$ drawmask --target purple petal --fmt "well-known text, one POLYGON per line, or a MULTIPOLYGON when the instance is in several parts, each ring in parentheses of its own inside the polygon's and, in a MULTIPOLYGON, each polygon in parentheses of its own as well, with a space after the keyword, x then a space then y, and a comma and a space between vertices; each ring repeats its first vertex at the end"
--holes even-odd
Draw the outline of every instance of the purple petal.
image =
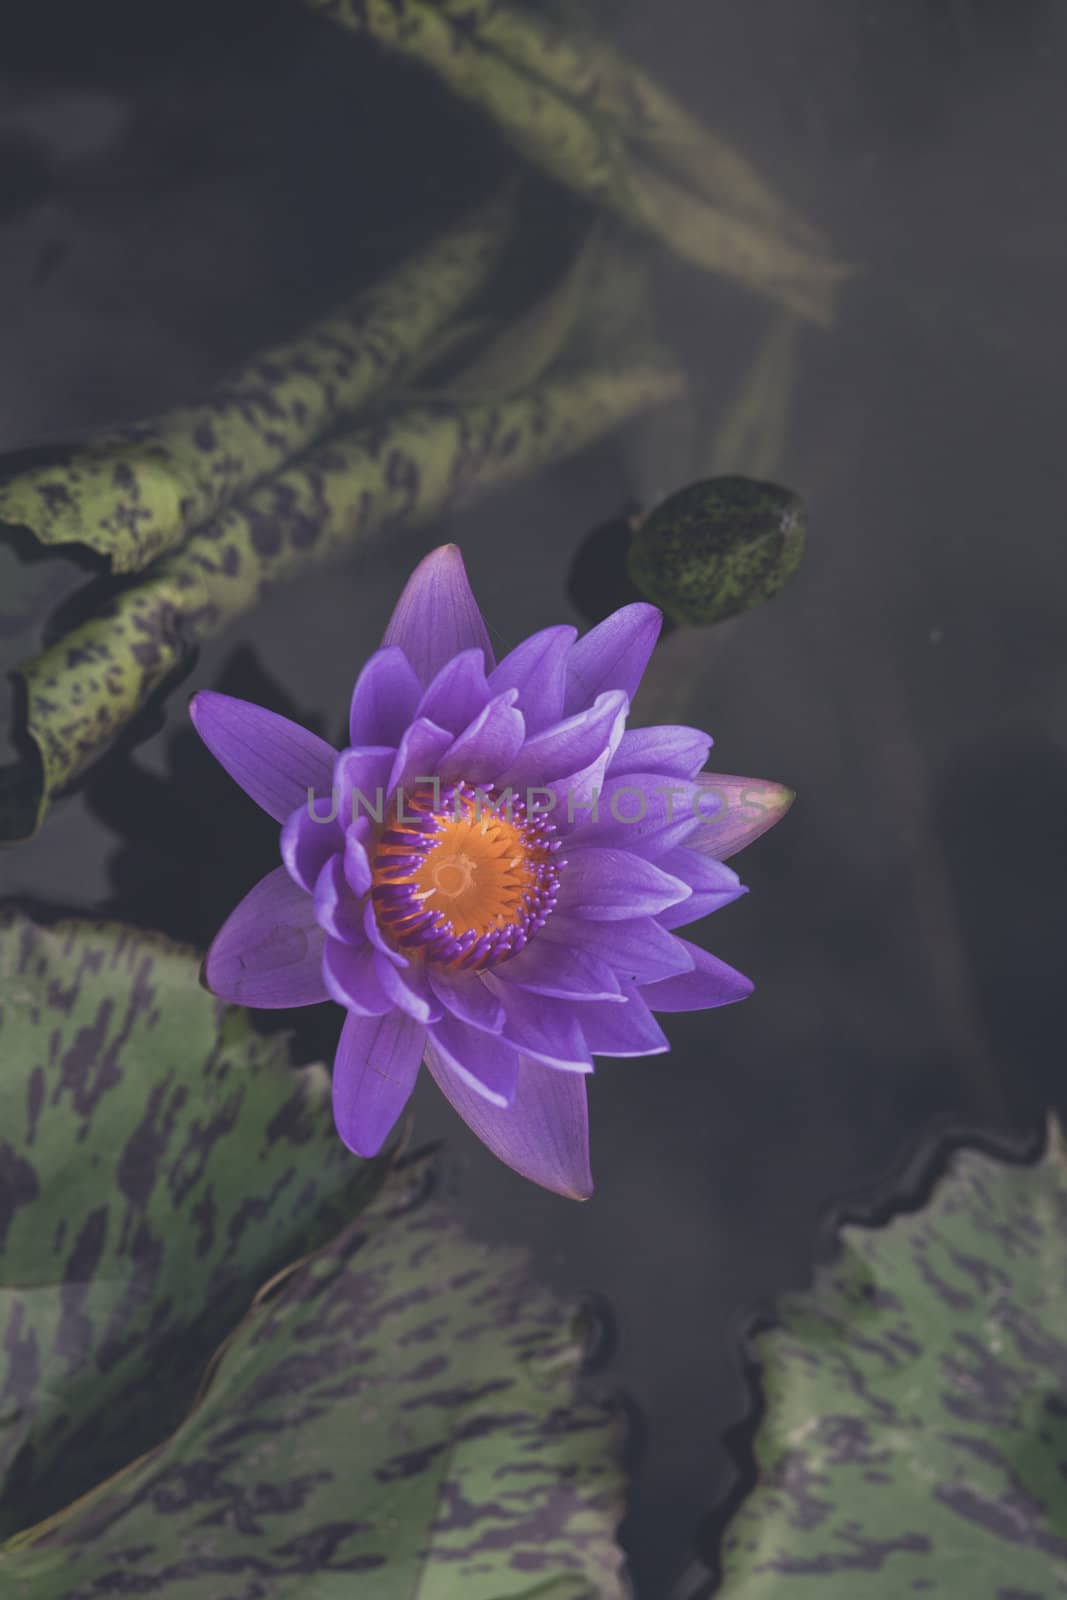
POLYGON ((529 787, 546 786, 556 780, 579 772, 608 750, 615 750, 622 733, 628 709, 627 697, 620 691, 612 691, 599 697, 591 709, 580 712, 528 739, 514 762, 499 779, 501 785, 523 790, 529 787))
POLYGON ((431 987, 439 999, 449 1012, 460 1020, 489 1033, 500 1034, 505 1020, 505 1012, 502 1004, 489 990, 480 974, 455 972, 439 964, 428 963, 427 973, 431 987))
POLYGON ((694 783, 652 772, 639 772, 607 777, 597 801, 595 812, 580 820, 567 837, 567 849, 588 845, 632 850, 650 859, 656 859, 689 839, 701 824, 697 803, 704 799, 704 791, 694 783))
POLYGON ((620 690, 633 699, 658 638, 663 617, 656 607, 640 602, 622 608, 610 615, 576 642, 569 657, 564 712, 569 715, 591 705, 598 696, 609 690, 620 690))
POLYGON ((559 909, 570 916, 609 921, 620 921, 643 915, 654 915, 691 896, 690 886, 682 880, 663 871, 660 867, 629 851, 603 848, 579 848, 567 857, 567 866, 560 871, 559 909))
POLYGON ((455 734, 462 732, 485 708, 491 697, 481 649, 472 649, 460 653, 442 667, 420 699, 415 715, 431 721, 455 734))
POLYGON ((396 746, 408 724, 412 721, 421 693, 421 686, 413 668, 402 650, 392 647, 380 650, 370 657, 360 673, 353 692, 350 713, 350 745, 355 746, 396 746))
POLYGON ((225 770, 257 804, 278 822, 284 822, 299 806, 306 805, 309 788, 317 794, 329 794, 336 752, 324 741, 291 720, 252 703, 212 691, 201 691, 190 701, 190 716, 198 734, 225 770))
POLYGON ((391 746, 367 746, 342 751, 338 757, 334 768, 333 785, 339 826, 346 828, 356 821, 380 823, 384 818, 390 776, 396 757, 396 749, 391 746))
POLYGON ((316 919, 323 931, 332 938, 351 945, 362 945, 365 941, 363 926, 363 907, 359 900, 354 896, 346 878, 343 859, 339 856, 332 856, 323 867, 316 882, 313 899, 316 919))
POLYGON ((713 743, 711 736, 695 728, 677 725, 660 725, 643 728, 626 729, 612 760, 610 770, 613 775, 629 772, 652 772, 674 777, 693 779, 703 768, 713 743))
POLYGON ((794 791, 772 781, 709 773, 699 775, 695 781, 710 796, 714 796, 719 802, 714 814, 687 842, 691 847, 722 861, 740 851, 781 820, 795 799, 794 791))
POLYGON ((441 755, 454 741, 450 732, 425 719, 417 719, 406 731, 397 750, 390 774, 387 787, 390 795, 399 790, 411 795, 426 780, 437 774, 441 755))
POLYGON ((445 545, 427 555, 411 575, 397 603, 383 638, 383 646, 399 645, 424 685, 428 685, 442 666, 454 656, 470 648, 482 649, 486 670, 491 670, 495 663, 487 629, 468 582, 461 554, 456 545, 445 545))
POLYGON ((496 1108, 463 1081, 437 1056, 431 1039, 426 1046, 426 1065, 443 1093, 470 1128, 492 1153, 515 1171, 548 1190, 576 1200, 588 1199, 594 1190, 589 1163, 588 1115, 585 1084, 580 1075, 556 1072, 529 1059, 520 1059, 514 1100, 508 1109, 496 1108))
POLYGON ((576 1018, 576 1008, 569 1005, 547 1006, 536 997, 502 981, 496 973, 484 974, 484 982, 505 1007, 505 1021, 501 1036, 522 1053, 561 1070, 584 1072, 592 1070, 592 1061, 576 1018))
POLYGON ((347 1148, 368 1159, 379 1152, 407 1102, 414 1087, 425 1046, 425 1029, 402 1014, 393 1012, 383 1017, 365 1017, 349 1014, 344 1023, 334 1063, 332 1093, 336 1128, 347 1148))
POLYGON ((377 975, 374 947, 367 941, 359 947, 327 938, 322 960, 322 976, 330 996, 340 1005, 363 1016, 379 1016, 395 1008, 383 991, 377 975))
POLYGON ((548 997, 575 1000, 621 1001, 622 993, 612 967, 602 958, 575 947, 567 948, 536 937, 519 954, 500 964, 495 973, 504 984, 515 984, 525 990, 548 997))
MULTIPOLYGON (((635 991, 631 991, 623 1006, 594 1002, 580 1010, 579 1017, 588 1048, 596 1055, 631 1057, 663 1053, 670 1049, 669 1041, 652 1015, 648 1003, 635 991)), ((668 983, 680 980, 668 979, 668 983)))
POLYGON ((748 892, 734 871, 715 858, 702 854, 687 845, 659 857, 657 864, 663 869, 689 883, 694 891, 690 898, 661 912, 657 918, 663 928, 670 929, 689 924, 733 902, 748 892))
POLYGON ((502 770, 508 767, 521 749, 525 736, 525 725, 522 715, 514 705, 518 691, 511 689, 494 698, 469 726, 465 728, 441 759, 439 769, 441 778, 447 783, 461 779, 473 785, 488 785, 494 783, 502 770))
POLYGON ((520 643, 499 664, 489 678, 490 689, 496 694, 513 687, 519 691, 518 706, 523 716, 528 735, 533 735, 562 719, 568 658, 577 636, 577 629, 569 625, 560 625, 541 630, 520 643))
POLYGON ((345 877, 352 892, 360 899, 368 894, 372 886, 373 874, 367 847, 371 831, 369 818, 362 816, 349 825, 345 833, 343 863, 345 877))
POLYGON ((508 1107, 514 1099, 518 1070, 519 1056, 517 1051, 498 1037, 468 1025, 452 1017, 446 1017, 431 1028, 428 1043, 440 1061, 471 1090, 496 1107, 508 1107))
POLYGON ((652 1010, 675 1012, 707 1009, 742 1000, 752 993, 754 985, 748 978, 697 945, 682 940, 694 961, 693 971, 641 987, 641 995, 652 1010))
POLYGON ((403 971, 381 953, 376 951, 375 970, 383 992, 394 1005, 420 1023, 434 1022, 442 1016, 442 1007, 431 990, 423 972, 412 964, 408 964, 403 971))
POLYGON ((319 874, 329 857, 344 850, 344 837, 336 821, 323 822, 314 820, 309 814, 306 803, 292 812, 282 828, 280 845, 283 862, 294 882, 307 893, 312 893, 319 874))
POLYGON ((532 795, 537 809, 553 816, 554 825, 560 834, 567 838, 573 829, 580 826, 597 811, 600 792, 604 785, 612 754, 611 748, 607 748, 586 768, 545 785, 527 789, 527 799, 532 795))
POLYGON ((368 941, 375 950, 393 965, 401 968, 409 966, 408 958, 393 948, 384 937, 378 924, 373 900, 368 900, 365 905, 363 919, 363 927, 368 941))
POLYGON ((537 943, 552 942, 568 948, 587 952, 608 961, 623 978, 635 984, 653 982, 691 969, 692 961, 682 940, 677 938, 651 916, 639 917, 625 921, 597 922, 568 916, 556 909, 537 933, 537 943))
POLYGON ((226 1001, 259 1008, 286 1008, 320 1003, 330 997, 322 975, 324 935, 315 922, 312 898, 292 882, 286 869, 280 866, 259 881, 234 909, 212 943, 205 962, 204 976, 210 990, 226 1001))

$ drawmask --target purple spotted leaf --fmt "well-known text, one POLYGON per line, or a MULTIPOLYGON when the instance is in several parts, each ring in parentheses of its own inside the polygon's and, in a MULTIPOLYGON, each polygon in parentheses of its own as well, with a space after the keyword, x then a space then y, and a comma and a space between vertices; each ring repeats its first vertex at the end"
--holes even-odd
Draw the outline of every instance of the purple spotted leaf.
POLYGON ((26 527, 46 548, 81 543, 108 559, 116 572, 140 571, 256 482, 275 472, 376 397, 391 382, 408 372, 446 323, 485 281, 508 233, 513 207, 511 192, 502 192, 375 283, 287 342, 257 355, 201 399, 150 420, 128 425, 71 449, 53 451, 45 463, 32 465, 0 485, 0 521, 26 527))
POLYGON ((916 1594, 948 1600, 1056 1600, 1067 1595, 1067 1144, 1054 1124, 1043 1160, 1023 1167, 971 1151, 957 1154, 924 1209, 898 1216, 883 1228, 846 1227, 838 1260, 818 1272, 813 1289, 780 1305, 778 1326, 758 1339, 765 1407, 754 1446, 759 1480, 726 1531, 718 1600, 893 1600, 916 1594))
POLYGON ((245 1012, 221 1004, 199 984, 199 957, 184 946, 113 924, 71 920, 40 927, 15 911, 0 913, 0 1515, 3 1535, 47 1514, 164 1436, 185 1411, 213 1349, 243 1314, 259 1284, 295 1257, 318 1245, 364 1204, 382 1178, 379 1166, 354 1159, 336 1139, 325 1067, 292 1067, 284 1039, 258 1035, 245 1012))
POLYGON ((627 1592, 615 1530, 622 1512, 621 1419, 616 1409, 574 1397, 582 1350, 574 1318, 555 1296, 533 1283, 522 1258, 466 1239, 427 1190, 425 1160, 397 1169, 362 1218, 264 1294, 221 1351, 204 1393, 179 1428, 156 1450, 0 1555, 0 1593, 37 1600, 91 1600, 106 1594, 160 1595, 161 1600, 366 1596, 381 1600, 621 1600, 627 1592))

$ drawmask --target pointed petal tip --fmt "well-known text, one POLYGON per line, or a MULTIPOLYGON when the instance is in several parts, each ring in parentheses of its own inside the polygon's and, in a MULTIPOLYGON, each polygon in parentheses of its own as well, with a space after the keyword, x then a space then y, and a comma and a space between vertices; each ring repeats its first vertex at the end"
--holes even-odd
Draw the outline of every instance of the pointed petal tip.
POLYGON ((361 1132, 353 1134, 340 1124, 335 1113, 334 1120, 335 1129, 342 1142, 351 1153, 364 1160, 371 1160, 380 1153, 389 1135, 390 1130, 383 1131, 378 1137, 368 1137, 361 1132))
POLYGON ((203 724, 206 716, 210 715, 211 701, 223 698, 215 692, 207 690, 199 690, 189 697, 187 707, 189 718, 195 729, 203 739, 203 724))
POLYGON ((352 747, 374 747, 395 746, 413 717, 422 689, 418 676, 399 645, 389 645, 373 653, 360 669, 351 698, 349 716, 349 740, 352 747))
POLYGON ((317 1004, 330 998, 320 970, 324 936, 315 923, 311 898, 290 879, 285 868, 280 866, 259 880, 232 911, 210 945, 202 967, 206 987, 222 1001, 258 1009, 284 1009, 317 1004))
POLYGON ((382 646, 400 645, 425 688, 445 662, 465 649, 481 648, 487 673, 496 665, 486 625, 471 589, 461 551, 456 544, 439 546, 422 559, 408 578, 382 639, 382 646))
MULTIPOLYGON (((664 620, 664 614, 661 608, 649 602, 641 601, 628 604, 611 615, 615 618, 624 619, 626 627, 643 640, 649 656, 659 640, 664 620)), ((639 670, 638 680, 643 673, 648 657, 639 670)), ((629 691, 631 700, 636 692, 636 684, 634 689, 629 691)))
POLYGON ((586 1200, 592 1195, 585 1079, 581 1074, 556 1071, 527 1057, 521 1058, 514 1100, 506 1110, 492 1105, 449 1069, 430 1041, 426 1052, 426 1066, 452 1106, 486 1147, 512 1170, 545 1189, 569 1199, 586 1200))
POLYGON ((684 940, 680 940, 693 958, 693 970, 653 984, 641 986, 639 991, 643 1000, 653 1012, 689 1012, 707 1010, 747 999, 754 991, 755 985, 751 979, 701 947, 684 940))
POLYGON ((721 860, 727 859, 746 847, 783 819, 796 798, 795 791, 776 781, 702 772, 693 780, 705 793, 714 797, 718 803, 715 809, 700 807, 707 820, 686 840, 687 847, 721 860))
POLYGON ((306 803, 307 789, 329 793, 337 752, 325 741, 301 725, 262 706, 219 692, 204 690, 198 692, 190 703, 191 721, 201 740, 230 777, 265 811, 282 824, 293 811, 306 803))
POLYGON ((631 701, 634 697, 661 632, 663 617, 658 607, 642 601, 627 605, 610 614, 581 637, 574 646, 569 659, 564 714, 568 715, 591 704, 606 689, 623 689, 631 701))
POLYGON ((628 603, 608 613, 607 617, 601 620, 610 622, 625 619, 628 624, 635 625, 657 623, 661 625, 663 617, 662 609, 653 603, 641 600, 628 603))
POLYGON ((437 546, 426 554, 414 567, 408 580, 408 586, 416 582, 422 582, 428 577, 440 577, 446 575, 466 581, 466 571, 461 549, 458 544, 453 542, 437 546))
POLYGON ((760 801, 763 807, 767 827, 776 825, 789 812, 797 798, 797 791, 775 780, 752 781, 751 788, 759 791, 760 801))
POLYGON ((753 979, 724 963, 725 972, 728 976, 728 980, 731 990, 722 1002, 724 1004, 732 1004, 746 1000, 753 995, 756 985, 753 979))
POLYGON ((750 802, 756 800, 763 813, 763 824, 760 829, 761 833, 781 821, 796 801, 797 792, 784 784, 773 780, 749 780, 749 790, 750 802))

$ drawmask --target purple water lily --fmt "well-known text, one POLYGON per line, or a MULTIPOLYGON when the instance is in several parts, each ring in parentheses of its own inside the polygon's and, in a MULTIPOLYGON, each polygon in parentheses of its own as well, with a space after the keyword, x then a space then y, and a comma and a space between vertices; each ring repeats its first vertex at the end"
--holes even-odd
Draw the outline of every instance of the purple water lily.
POLYGON ((549 627, 529 637, 497 663, 457 547, 446 545, 425 558, 406 585, 379 648, 360 673, 351 702, 349 745, 340 752, 290 720, 233 697, 201 691, 190 704, 195 727, 213 754, 249 796, 281 824, 281 861, 238 905, 213 942, 205 966, 206 982, 220 998, 251 1007, 293 1007, 334 1000, 346 1011, 334 1065, 333 1106, 340 1138, 361 1157, 377 1154, 403 1110, 423 1062, 461 1117, 499 1158, 545 1188, 579 1199, 592 1193, 585 1080, 595 1057, 655 1055, 670 1047, 653 1013, 704 1009, 739 1000, 751 992, 750 980, 675 932, 746 892, 724 860, 779 820, 793 798, 780 784, 702 772, 712 739, 689 726, 625 729, 630 704, 658 637, 662 615, 650 604, 627 605, 580 638, 572 626, 549 627))

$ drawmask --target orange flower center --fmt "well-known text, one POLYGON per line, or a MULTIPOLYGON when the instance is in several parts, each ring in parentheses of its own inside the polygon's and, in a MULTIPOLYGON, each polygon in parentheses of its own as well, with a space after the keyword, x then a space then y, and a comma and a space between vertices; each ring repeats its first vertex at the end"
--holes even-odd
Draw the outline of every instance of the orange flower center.
POLYGON ((528 817, 520 801, 497 803, 493 795, 461 784, 439 799, 423 791, 407 797, 382 834, 374 857, 372 893, 379 925, 393 946, 468 969, 497 963, 518 952, 555 906, 559 842, 545 816, 528 817))

